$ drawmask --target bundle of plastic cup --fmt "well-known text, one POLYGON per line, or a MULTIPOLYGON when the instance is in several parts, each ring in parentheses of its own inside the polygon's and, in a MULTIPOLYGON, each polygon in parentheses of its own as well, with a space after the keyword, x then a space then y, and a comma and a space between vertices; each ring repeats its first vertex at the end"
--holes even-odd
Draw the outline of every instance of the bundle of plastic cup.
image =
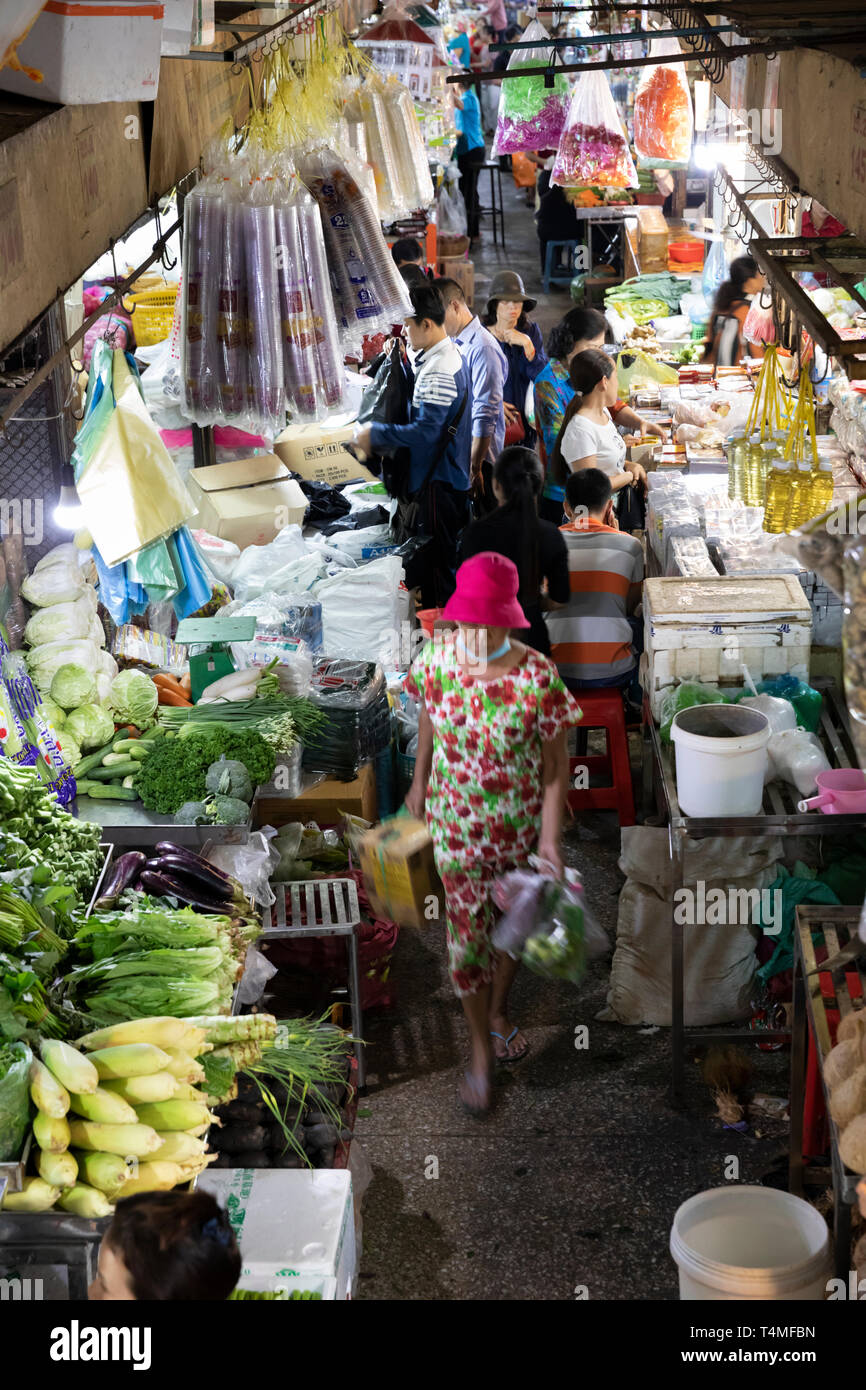
POLYGON ((561 186, 637 187, 638 179, 621 123, 605 74, 599 69, 583 73, 579 78, 572 97, 565 126, 562 132, 551 177, 552 182, 561 186))
POLYGON ((405 194, 401 187, 398 169, 398 157, 389 120, 384 82, 376 76, 361 85, 352 85, 345 107, 346 118, 352 121, 360 120, 363 126, 366 146, 366 160, 374 173, 379 217, 387 224, 407 213, 405 194))
MULTIPOLYGON (((556 148, 564 127, 569 107, 570 93, 567 76, 556 74, 551 88, 547 86, 543 75, 508 78, 502 82, 496 128, 491 156, 556 148)), ((512 52, 508 65, 508 72, 524 67, 532 68, 550 66, 555 59, 555 51, 551 46, 512 52)), ((521 42, 549 40, 549 33, 539 21, 535 20, 528 25, 521 42)))
POLYGON ((182 340, 183 413, 200 425, 228 422, 274 436, 285 426, 287 413, 306 419, 321 418, 343 402, 343 366, 318 207, 298 180, 276 167, 254 173, 249 166, 237 162, 228 174, 225 169, 204 179, 185 199, 182 340))
POLYGON ((394 78, 390 78, 385 85, 385 107, 391 134, 391 142, 397 168, 398 184, 407 213, 428 208, 434 201, 434 191, 426 152, 412 98, 407 88, 394 78))
POLYGON ((327 146, 316 146, 296 153, 301 177, 318 205, 341 339, 345 349, 357 347, 365 335, 388 331, 411 313, 411 302, 406 285, 396 268, 375 213, 343 157, 327 146))

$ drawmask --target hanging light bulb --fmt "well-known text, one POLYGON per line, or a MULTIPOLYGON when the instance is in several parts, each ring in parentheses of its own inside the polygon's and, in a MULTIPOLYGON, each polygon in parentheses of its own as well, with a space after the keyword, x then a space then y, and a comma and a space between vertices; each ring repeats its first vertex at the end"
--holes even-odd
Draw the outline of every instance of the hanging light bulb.
POLYGON ((61 471, 61 485, 58 503, 53 514, 54 523, 60 529, 72 532, 77 530, 83 526, 85 518, 85 513, 77 493, 71 465, 65 464, 61 471))

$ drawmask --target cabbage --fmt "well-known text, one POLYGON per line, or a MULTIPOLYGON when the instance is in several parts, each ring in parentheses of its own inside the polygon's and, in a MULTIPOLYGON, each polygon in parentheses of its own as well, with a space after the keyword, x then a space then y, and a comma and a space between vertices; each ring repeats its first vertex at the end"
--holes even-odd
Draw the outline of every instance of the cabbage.
POLYGON ((57 733, 64 727, 66 719, 66 713, 56 702, 49 697, 42 697, 42 711, 45 717, 57 733))
POLYGON ((20 586, 21 597, 36 607, 47 607, 73 601, 81 596, 87 587, 84 578, 78 567, 67 564, 57 563, 35 572, 23 580, 20 586))
POLYGON ((89 624, 87 633, 85 635, 99 647, 104 647, 106 643, 105 631, 101 621, 96 612, 91 610, 89 613, 89 624))
POLYGON ((82 757, 82 750, 77 741, 65 729, 61 732, 58 731, 57 743, 66 764, 73 770, 82 757))
POLYGON ((28 652, 25 658, 28 671, 42 694, 47 693, 54 675, 61 666, 72 663, 82 667, 94 674, 100 668, 99 657, 107 654, 101 653, 94 643, 86 639, 46 643, 28 652))
POLYGON ((104 674, 113 680, 118 674, 119 668, 116 661, 108 651, 104 650, 97 650, 95 662, 95 670, 104 674))
MULTIPOLYGON (((66 639, 93 638, 91 627, 96 617, 85 596, 71 602, 55 604, 49 607, 38 609, 27 622, 24 632, 24 640, 31 648, 66 639)), ((98 624, 100 636, 104 639, 101 624, 98 624)))
POLYGON ((110 714, 95 703, 86 703, 75 709, 68 716, 64 732, 80 744, 85 752, 98 748, 110 741, 115 731, 115 724, 110 714))
POLYGON ((39 560, 32 571, 35 573, 58 564, 77 567, 81 553, 76 545, 71 542, 65 542, 55 547, 39 560))
POLYGON ((73 710, 82 705, 86 705, 95 700, 97 693, 95 677, 90 671, 75 663, 68 663, 60 666, 53 676, 50 686, 50 698, 66 710, 73 710))
POLYGON ((120 724, 132 724, 143 730, 150 727, 153 723, 158 704, 158 691, 152 680, 142 672, 132 668, 121 672, 112 683, 108 703, 114 714, 116 722, 120 724))
POLYGON ((108 708, 108 703, 111 687, 111 678, 99 670, 95 677, 97 689, 97 699, 100 704, 108 708))

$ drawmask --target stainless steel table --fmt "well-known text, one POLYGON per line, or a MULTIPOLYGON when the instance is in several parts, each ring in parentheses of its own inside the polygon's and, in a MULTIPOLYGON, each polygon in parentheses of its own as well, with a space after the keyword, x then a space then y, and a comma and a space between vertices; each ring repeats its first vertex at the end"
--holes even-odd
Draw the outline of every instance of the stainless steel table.
MULTIPOLYGON (((671 893, 672 1091, 675 1104, 682 1100, 686 1044, 712 1045, 741 1041, 770 1041, 790 1038, 789 1030, 754 1031, 742 1028, 686 1028, 684 1020, 684 926, 675 913, 676 892, 683 887, 684 844, 687 838, 791 835, 808 836, 841 835, 866 831, 866 815, 823 815, 819 812, 798 813, 796 788, 781 781, 765 785, 762 812, 752 817, 696 818, 682 814, 677 798, 673 748, 662 741, 645 696, 643 727, 643 801, 645 815, 652 806, 666 819, 669 835, 669 855, 673 867, 671 893)), ((858 767, 843 697, 833 682, 817 679, 813 684, 825 697, 818 735, 833 768, 858 767)))

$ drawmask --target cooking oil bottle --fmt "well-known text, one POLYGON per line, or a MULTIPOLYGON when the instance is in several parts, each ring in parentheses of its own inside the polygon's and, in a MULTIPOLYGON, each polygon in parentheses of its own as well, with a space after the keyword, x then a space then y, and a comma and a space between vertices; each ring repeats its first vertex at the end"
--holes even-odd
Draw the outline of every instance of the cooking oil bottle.
POLYGON ((796 529, 808 517, 812 485, 811 474, 813 465, 807 460, 801 460, 792 468, 791 487, 787 513, 783 529, 788 532, 796 529))
POLYGON ((749 445, 748 437, 741 434, 732 434, 726 438, 726 449, 728 461, 728 495, 730 500, 745 500, 745 486, 744 467, 749 445))
POLYGON ((749 442, 744 454, 744 500, 748 506, 757 506, 763 503, 763 446, 757 437, 749 442))
POLYGON ((789 504, 792 476, 792 466, 789 460, 780 457, 773 461, 772 467, 768 478, 764 520, 764 530, 773 533, 780 533, 784 531, 789 504))
POLYGON ((832 504, 834 487, 832 460, 824 459, 819 462, 817 470, 813 470, 811 482, 809 512, 810 517, 819 516, 830 509, 832 504))

